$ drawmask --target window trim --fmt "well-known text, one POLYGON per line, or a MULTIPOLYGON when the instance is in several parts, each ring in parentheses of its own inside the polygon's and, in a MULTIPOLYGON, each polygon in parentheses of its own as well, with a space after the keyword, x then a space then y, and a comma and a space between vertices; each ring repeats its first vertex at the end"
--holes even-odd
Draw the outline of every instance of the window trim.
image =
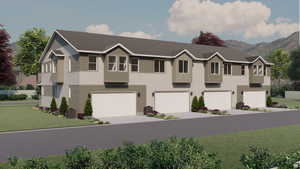
POLYGON ((88 71, 94 72, 98 71, 98 67, 97 64, 98 66, 98 62, 97 59, 98 61, 97 57, 98 59, 97 55, 88 55, 88 71), (90 70, 90 63, 95 63, 95 70, 90 70), (95 62, 90 62, 90 57, 95 57, 95 62))
POLYGON ((68 98, 71 98, 72 94, 71 92, 71 88, 69 86, 68 91, 68 98))
POLYGON ((211 66, 210 74, 213 75, 220 75, 220 62, 210 62, 211 66), (216 72, 216 66, 215 65, 218 64, 218 73, 214 73, 216 72), (214 72, 212 72, 212 65, 214 65, 213 67, 215 68, 213 68, 214 72))
POLYGON ((118 56, 117 67, 117 71, 120 72, 127 72, 128 70, 128 57, 126 56, 118 56), (120 70, 120 58, 123 57, 125 58, 125 62, 122 64, 125 64, 124 67, 125 65, 125 69, 124 70, 120 70))
POLYGON ((232 64, 230 63, 224 63, 224 70, 223 74, 226 75, 230 76, 231 74, 232 76, 232 64), (229 71, 228 67, 230 64, 230 73, 228 73, 228 69, 229 71), (227 71, 225 74, 225 68, 227 65, 227 71))
POLYGON ((160 73, 165 73, 165 69, 166 71, 165 66, 165 60, 163 59, 155 59, 154 62, 154 66, 153 64, 154 68, 154 73, 160 73), (159 64, 158 71, 158 72, 155 71, 155 62, 158 61, 159 62, 158 66, 159 64), (161 69, 161 62, 163 62, 164 67, 164 71, 162 72, 161 69))
POLYGON ((43 90, 45 90, 43 85, 42 87, 41 85, 41 95, 44 96, 45 95, 45 91, 43 90))
POLYGON ((118 56, 114 55, 110 55, 108 56, 107 65, 107 71, 110 72, 128 72, 128 59, 129 57, 125 55, 120 55, 118 56), (115 59, 116 69, 114 70, 109 70, 109 63, 110 65, 109 58, 111 57, 115 57, 115 59), (120 57, 124 57, 126 59, 124 65, 125 63, 125 70, 120 71, 119 66, 120 61, 120 57))
POLYGON ((69 56, 68 61, 68 72, 72 72, 72 67, 71 58, 69 56))
POLYGON ((186 59, 179 59, 178 62, 178 72, 181 74, 188 74, 189 72, 189 65, 190 65, 188 60, 186 59), (182 61, 182 69, 183 69, 181 73, 180 70, 180 61, 182 61), (186 68, 187 72, 183 71, 185 70, 185 62, 187 62, 187 70, 186 68))
POLYGON ((257 74, 258 72, 258 76, 264 76, 264 71, 263 73, 264 69, 263 71, 263 65, 261 64, 259 64, 257 68, 258 69, 257 74), (260 73, 260 69, 261 67, 261 71, 260 73))
POLYGON ((140 63, 139 58, 130 58, 130 71, 136 73, 140 72, 140 63), (132 71, 132 60, 135 59, 137 60, 137 71, 132 71))

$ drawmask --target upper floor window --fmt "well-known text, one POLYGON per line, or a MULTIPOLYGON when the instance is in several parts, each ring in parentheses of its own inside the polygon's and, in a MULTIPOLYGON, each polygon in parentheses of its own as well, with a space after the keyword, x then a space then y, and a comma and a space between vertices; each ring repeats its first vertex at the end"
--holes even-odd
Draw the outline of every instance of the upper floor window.
POLYGON ((119 59, 119 71, 122 71, 123 72, 127 70, 127 57, 125 56, 120 56, 119 59))
POLYGON ((224 74, 227 75, 231 75, 232 72, 231 67, 232 69, 231 64, 227 63, 226 63, 224 65, 224 74))
POLYGON ((44 64, 41 64, 41 73, 44 73, 44 64))
POLYGON ((219 63, 217 62, 212 62, 211 65, 211 74, 219 74, 219 63))
POLYGON ((257 65, 254 65, 253 68, 253 74, 256 75, 258 74, 257 67, 257 65))
POLYGON ((138 72, 139 70, 139 62, 138 58, 131 58, 131 71, 134 72, 138 72))
POLYGON ((261 76, 263 75, 263 67, 264 66, 260 65, 258 67, 258 75, 261 76))
POLYGON ((241 65, 241 75, 245 75, 245 65, 241 65))
POLYGON ((45 71, 47 74, 48 70, 48 63, 46 63, 45 66, 45 71))
POLYGON ((267 74, 267 68, 268 67, 264 66, 264 76, 268 75, 267 74))
POLYGON ((108 59, 108 70, 111 71, 120 71, 122 72, 127 71, 127 57, 125 56, 118 56, 120 57, 114 56, 109 56, 108 59))
POLYGON ((155 60, 154 63, 154 71, 157 72, 165 72, 165 69, 164 60, 155 60))
POLYGON ((56 64, 53 60, 52 63, 52 73, 56 73, 56 64))
POLYGON ((97 57, 95 56, 89 56, 88 69, 88 70, 92 70, 93 71, 97 70, 96 62, 97 60, 96 61, 97 57))
POLYGON ((179 60, 178 67, 179 65, 179 73, 188 73, 188 61, 186 60, 179 60))

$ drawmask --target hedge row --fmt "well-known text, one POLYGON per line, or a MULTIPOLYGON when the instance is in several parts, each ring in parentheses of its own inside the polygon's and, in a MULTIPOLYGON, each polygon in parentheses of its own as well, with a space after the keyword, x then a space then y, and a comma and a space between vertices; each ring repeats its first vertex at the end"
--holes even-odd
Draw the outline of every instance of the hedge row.
POLYGON ((0 94, 0 101, 9 100, 23 100, 27 99, 27 95, 25 94, 16 94, 12 95, 0 94))

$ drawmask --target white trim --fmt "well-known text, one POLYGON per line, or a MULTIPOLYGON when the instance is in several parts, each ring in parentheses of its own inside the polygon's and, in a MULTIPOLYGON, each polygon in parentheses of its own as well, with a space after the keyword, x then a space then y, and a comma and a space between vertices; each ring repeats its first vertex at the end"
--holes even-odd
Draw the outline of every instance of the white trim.
POLYGON ((271 65, 275 65, 272 63, 270 63, 265 60, 262 56, 259 56, 253 61, 249 63, 254 63, 258 60, 261 59, 262 60, 264 64, 271 65))
POLYGON ((97 72, 99 70, 98 67, 98 59, 97 55, 89 54, 88 57, 88 71, 91 72, 97 72), (90 63, 94 63, 95 62, 90 62, 90 57, 95 57, 96 58, 95 67, 96 65, 96 70, 90 70, 89 67, 90 63))
POLYGON ((226 76, 231 76, 232 74, 232 64, 227 62, 222 64, 224 65, 223 75, 224 74, 226 76), (227 64, 227 74, 225 74, 225 68, 227 64), (229 68, 228 70, 228 65, 230 65, 230 75, 228 72, 229 68))
POLYGON ((183 59, 178 59, 178 73, 181 74, 188 74, 190 72, 189 69, 189 60, 183 59), (180 61, 182 61, 183 65, 182 64, 183 72, 180 72, 180 68, 179 70, 180 66, 180 61), (184 64, 185 60, 187 63, 187 72, 184 72, 185 67, 184 64))
POLYGON ((70 57, 72 56, 69 56, 68 61, 68 72, 72 72, 72 62, 70 57))
MULTIPOLYGON (((209 60, 216 55, 217 55, 223 59, 223 61, 227 62, 238 63, 250 64, 254 62, 259 58, 261 58, 264 62, 265 64, 269 65, 273 65, 273 64, 266 61, 260 56, 253 61, 251 62, 244 61, 228 60, 223 57, 219 52, 216 52, 209 57, 207 58, 198 58, 196 57, 190 52, 186 49, 183 50, 174 56, 155 55, 143 54, 134 53, 123 45, 124 44, 119 43, 103 51, 85 50, 79 50, 73 45, 61 34, 57 31, 55 31, 51 37, 42 55, 43 57, 45 53, 45 52, 53 38, 55 33, 56 33, 71 46, 74 50, 78 52, 89 53, 100 54, 104 54, 117 47, 120 47, 126 51, 131 55, 134 56, 153 57, 164 58, 173 59, 185 52, 189 54, 193 59, 201 61, 205 61, 209 60)), ((40 61, 42 57, 41 56, 40 61)))
POLYGON ((71 98, 72 94, 71 93, 71 88, 69 86, 68 91, 68 98, 71 98))

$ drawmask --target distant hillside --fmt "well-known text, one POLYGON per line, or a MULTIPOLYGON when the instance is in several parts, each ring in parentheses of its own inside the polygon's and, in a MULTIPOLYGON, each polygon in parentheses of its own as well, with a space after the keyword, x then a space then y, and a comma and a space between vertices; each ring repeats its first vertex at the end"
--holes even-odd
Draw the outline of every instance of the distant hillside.
POLYGON ((234 48, 239 50, 244 51, 252 55, 268 56, 266 55, 268 55, 275 49, 281 48, 289 52, 290 52, 298 47, 299 47, 299 32, 296 32, 290 35, 290 36, 273 41, 268 43, 264 42, 253 45, 254 44, 249 44, 245 42, 234 40, 226 40, 225 42, 226 46, 234 48))

